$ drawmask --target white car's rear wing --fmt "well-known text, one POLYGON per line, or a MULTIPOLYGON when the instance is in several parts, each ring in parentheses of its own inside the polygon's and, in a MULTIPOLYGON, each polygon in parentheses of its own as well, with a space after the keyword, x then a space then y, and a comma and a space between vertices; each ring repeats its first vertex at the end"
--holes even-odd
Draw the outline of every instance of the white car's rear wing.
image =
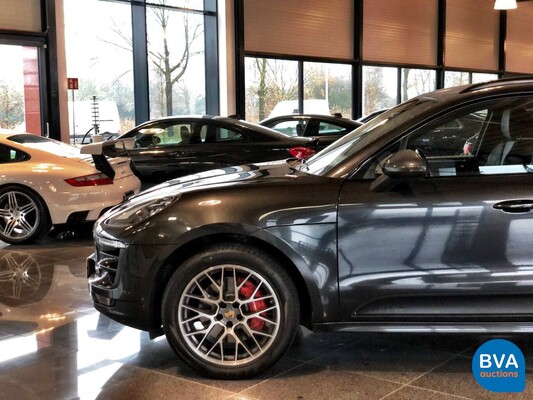
POLYGON ((135 138, 129 138, 125 139, 113 140, 99 142, 81 146, 80 151, 81 154, 91 154, 96 168, 100 171, 108 176, 113 180, 115 176, 115 172, 106 157, 104 149, 113 147, 115 151, 126 150, 134 147, 135 138))

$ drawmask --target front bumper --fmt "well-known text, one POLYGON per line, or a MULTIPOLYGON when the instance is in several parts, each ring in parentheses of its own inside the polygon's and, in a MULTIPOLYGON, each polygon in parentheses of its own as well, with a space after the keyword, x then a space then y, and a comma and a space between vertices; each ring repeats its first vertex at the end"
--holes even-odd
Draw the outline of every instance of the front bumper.
POLYGON ((95 308, 105 315, 128 326, 143 330, 152 331, 159 328, 158 322, 160 305, 154 303, 158 272, 162 266, 167 265, 167 260, 174 250, 174 246, 142 245, 128 245, 118 240, 95 236, 96 251, 88 257, 86 261, 89 290, 95 308))

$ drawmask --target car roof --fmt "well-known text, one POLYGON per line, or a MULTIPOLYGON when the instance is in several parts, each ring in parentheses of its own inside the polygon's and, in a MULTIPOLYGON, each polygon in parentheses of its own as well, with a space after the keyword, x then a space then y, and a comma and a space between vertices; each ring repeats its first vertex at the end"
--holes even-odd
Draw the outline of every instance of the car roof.
POLYGON ((126 137, 132 133, 152 124, 164 122, 169 122, 169 123, 185 121, 194 121, 211 120, 227 124, 246 129, 253 130, 261 134, 273 137, 279 140, 289 140, 304 143, 305 141, 309 141, 312 139, 301 137, 293 137, 285 135, 273 129, 230 116, 229 117, 208 115, 181 115, 177 116, 171 116, 153 119, 142 123, 136 126, 120 136, 119 138, 126 137))
POLYGON ((311 118, 334 122, 340 122, 350 124, 354 126, 362 125, 354 120, 340 116, 324 114, 309 114, 303 113, 305 114, 295 114, 279 115, 271 118, 267 118, 259 122, 259 124, 267 123, 267 122, 280 120, 301 119, 311 118))
POLYGON ((427 98, 435 100, 438 102, 444 102, 448 100, 455 101, 455 100, 464 101, 465 96, 479 97, 481 94, 483 98, 493 94, 517 93, 527 91, 529 92, 533 90, 533 77, 514 77, 473 84, 458 86, 437 90, 419 96, 416 98, 427 98))
POLYGON ((22 135, 27 136, 36 136, 41 137, 41 135, 39 135, 31 133, 24 132, 11 130, 0 130, 0 140, 4 141, 9 140, 10 137, 22 135))

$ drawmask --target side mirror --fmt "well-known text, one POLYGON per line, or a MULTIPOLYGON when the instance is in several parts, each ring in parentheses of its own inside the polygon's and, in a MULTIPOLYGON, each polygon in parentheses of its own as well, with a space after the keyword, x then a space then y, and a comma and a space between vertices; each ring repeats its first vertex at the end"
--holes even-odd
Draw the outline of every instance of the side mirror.
POLYGON ((426 158, 420 151, 406 150, 402 150, 393 154, 386 159, 382 168, 383 174, 372 182, 370 190, 377 192, 383 192, 392 189, 395 185, 404 180, 418 178, 427 176, 428 172, 428 167, 426 158))
POLYGON ((420 151, 406 150, 402 150, 391 155, 385 162, 382 169, 384 174, 395 179, 409 179, 423 177, 427 176, 428 170, 427 161, 424 155, 420 151))

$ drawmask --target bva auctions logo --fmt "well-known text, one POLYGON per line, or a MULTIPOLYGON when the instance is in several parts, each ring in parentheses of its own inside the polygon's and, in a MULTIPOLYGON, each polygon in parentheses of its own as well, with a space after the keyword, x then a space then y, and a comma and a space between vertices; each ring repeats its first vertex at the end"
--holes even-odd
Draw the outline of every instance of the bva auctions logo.
POLYGON ((522 392, 525 388, 526 383, 525 364, 525 359, 521 351, 516 345, 509 341, 501 339, 495 339, 487 342, 480 346, 476 352, 472 361, 472 369, 474 377, 479 385, 485 389, 494 392, 522 392))

